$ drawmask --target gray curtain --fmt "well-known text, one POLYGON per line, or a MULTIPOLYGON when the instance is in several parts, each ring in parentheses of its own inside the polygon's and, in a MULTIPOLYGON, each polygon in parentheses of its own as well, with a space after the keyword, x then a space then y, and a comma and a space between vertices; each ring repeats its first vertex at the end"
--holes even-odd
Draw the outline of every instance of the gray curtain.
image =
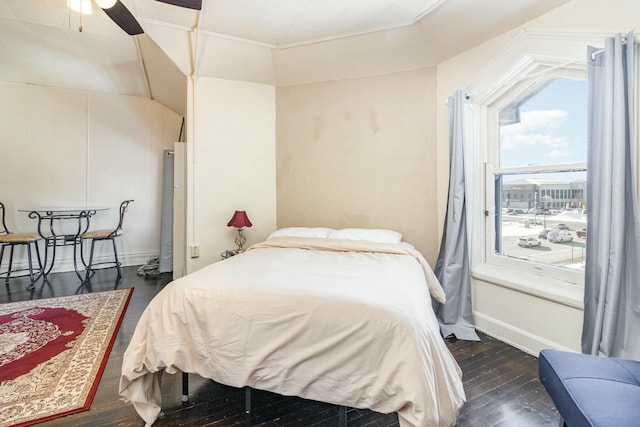
POLYGON ((468 134, 469 108, 465 95, 462 91, 457 91, 448 99, 449 115, 449 133, 450 175, 447 207, 443 235, 436 265, 434 271, 446 294, 447 301, 444 305, 434 302, 434 309, 440 324, 440 331, 444 337, 454 335, 457 339, 480 341, 474 326, 472 314, 470 280, 470 261, 469 228, 467 212, 468 204, 466 196, 467 176, 465 164, 471 160, 467 158, 469 150, 468 134))
POLYGON ((159 272, 164 273, 173 271, 173 205, 174 183, 174 154, 173 150, 164 150, 163 161, 163 175, 162 194, 161 217, 160 240, 159 272))
POLYGON ((620 35, 605 40, 605 49, 588 48, 588 86, 589 94, 588 121, 589 125, 588 142, 587 198, 588 231, 585 277, 584 316, 582 339, 582 352, 589 354, 640 359, 640 230, 636 184, 634 133, 633 125, 634 117, 634 36, 631 32, 625 39, 620 35))

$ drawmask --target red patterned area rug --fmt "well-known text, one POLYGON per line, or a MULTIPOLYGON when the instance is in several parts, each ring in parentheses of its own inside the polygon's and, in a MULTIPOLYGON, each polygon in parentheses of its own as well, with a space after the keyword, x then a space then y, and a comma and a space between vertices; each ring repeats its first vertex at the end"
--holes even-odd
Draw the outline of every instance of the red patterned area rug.
POLYGON ((133 289, 119 290, 5 304, 0 304, 0 426, 22 426, 36 423, 89 409, 108 359, 109 354, 126 310, 133 289))

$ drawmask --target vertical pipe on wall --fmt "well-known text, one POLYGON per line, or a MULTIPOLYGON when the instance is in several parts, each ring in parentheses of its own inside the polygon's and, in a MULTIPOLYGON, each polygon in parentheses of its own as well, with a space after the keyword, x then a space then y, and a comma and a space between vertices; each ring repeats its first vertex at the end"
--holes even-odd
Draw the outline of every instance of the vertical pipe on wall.
MULTIPOLYGON (((198 239, 198 233, 196 217, 196 193, 195 185, 197 173, 197 145, 195 132, 196 92, 196 86, 198 59, 198 50, 201 19, 201 14, 205 8, 206 2, 202 5, 203 10, 198 11, 196 18, 196 24, 193 29, 195 36, 194 45, 191 51, 191 64, 192 68, 188 79, 189 89, 188 87, 187 126, 187 164, 189 165, 187 176, 187 216, 189 211, 191 212, 191 221, 187 221, 187 231, 191 237, 188 250, 191 255, 195 246, 199 246, 198 239)), ((191 272, 190 263, 187 263, 187 273, 191 272)))
POLYGON ((186 137, 186 187, 185 191, 186 207, 185 215, 186 229, 186 243, 184 248, 186 263, 185 273, 192 273, 192 264, 188 255, 190 246, 195 242, 196 231, 195 230, 195 220, 196 218, 194 196, 195 169, 194 148, 195 144, 194 131, 194 116, 195 108, 194 104, 195 92, 195 85, 193 76, 188 76, 188 81, 187 96, 188 100, 187 104, 186 137))

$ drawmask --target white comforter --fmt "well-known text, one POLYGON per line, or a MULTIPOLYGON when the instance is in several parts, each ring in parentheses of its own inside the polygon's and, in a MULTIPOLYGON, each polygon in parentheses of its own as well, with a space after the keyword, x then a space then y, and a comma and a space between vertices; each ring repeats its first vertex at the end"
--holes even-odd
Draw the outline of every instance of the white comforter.
POLYGON ((141 317, 124 357, 120 382, 120 394, 132 402, 140 416, 150 425, 156 420, 161 406, 160 373, 190 372, 232 386, 245 386, 357 408, 367 408, 384 413, 397 412, 401 426, 452 426, 465 399, 460 370, 440 335, 437 321, 431 307, 430 294, 441 300, 444 295, 433 273, 420 254, 408 244, 380 244, 331 239, 293 238, 275 238, 253 247, 243 254, 210 265, 169 284, 153 299, 141 317))

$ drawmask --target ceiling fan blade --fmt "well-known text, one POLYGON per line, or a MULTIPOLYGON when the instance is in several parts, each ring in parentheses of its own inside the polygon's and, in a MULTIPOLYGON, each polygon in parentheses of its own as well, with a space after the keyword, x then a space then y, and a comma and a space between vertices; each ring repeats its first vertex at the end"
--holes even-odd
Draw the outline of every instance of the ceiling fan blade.
POLYGON ((109 8, 104 8, 103 10, 114 22, 128 34, 133 36, 144 33, 144 31, 136 19, 133 15, 120 0, 117 0, 113 6, 109 8))
POLYGON ((202 8, 202 0, 157 0, 157 1, 168 4, 186 8, 197 10, 201 10, 202 8))

